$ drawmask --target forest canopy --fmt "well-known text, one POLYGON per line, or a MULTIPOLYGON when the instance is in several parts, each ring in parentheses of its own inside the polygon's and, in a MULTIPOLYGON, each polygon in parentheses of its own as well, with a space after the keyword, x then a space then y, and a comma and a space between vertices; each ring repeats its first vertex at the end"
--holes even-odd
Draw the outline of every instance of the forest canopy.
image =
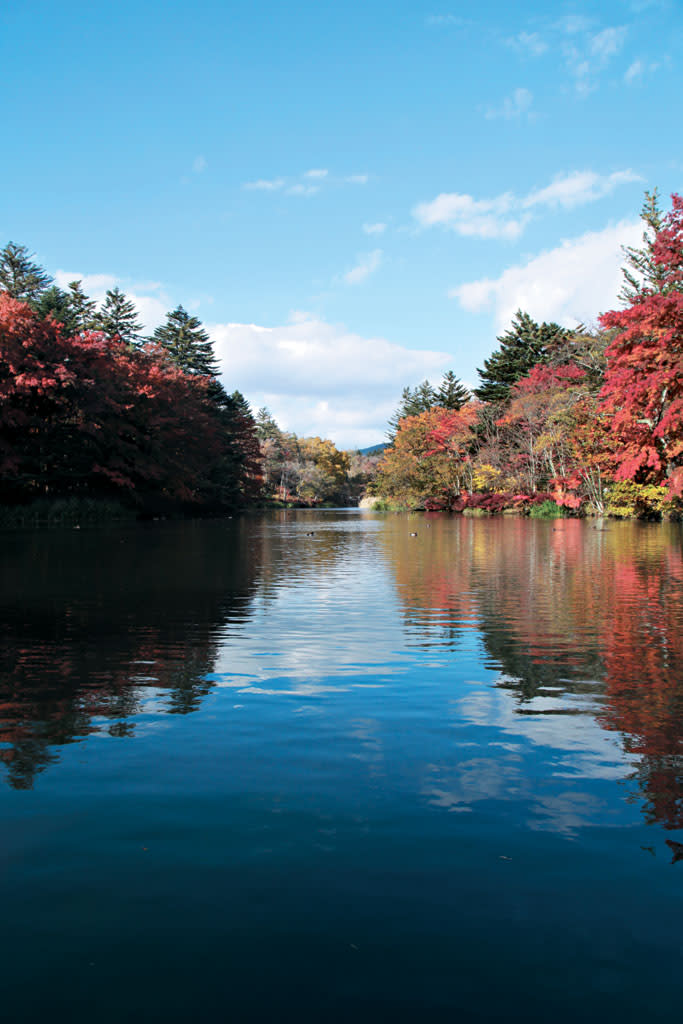
POLYGON ((671 211, 662 215, 656 190, 646 194, 641 214, 644 226, 642 246, 624 248, 622 309, 604 313, 593 330, 581 325, 571 330, 554 323, 539 323, 520 309, 479 372, 480 384, 461 404, 440 402, 441 391, 426 381, 414 389, 406 388, 390 425, 391 445, 384 451, 372 488, 377 497, 400 506, 485 511, 521 510, 553 515, 582 512, 628 516, 681 516, 683 492, 683 198, 673 194, 671 211))
POLYGON ((550 515, 587 513, 627 516, 679 516, 683 507, 683 198, 673 194, 670 212, 662 213, 656 189, 644 196, 642 246, 625 248, 621 308, 603 313, 594 328, 536 322, 529 313, 519 309, 478 372, 479 384, 471 390, 449 369, 436 385, 427 380, 404 389, 388 427, 389 444, 370 454, 339 450, 330 439, 299 436, 280 427, 265 407, 254 415, 240 391, 226 392, 210 337, 198 318, 179 304, 147 338, 134 302, 114 286, 99 305, 86 294, 79 279, 60 289, 25 246, 10 241, 0 252, 0 505, 17 508, 41 500, 92 498, 118 502, 140 515, 165 513, 220 514, 258 503, 350 505, 366 494, 398 507, 488 512, 511 510, 550 515))

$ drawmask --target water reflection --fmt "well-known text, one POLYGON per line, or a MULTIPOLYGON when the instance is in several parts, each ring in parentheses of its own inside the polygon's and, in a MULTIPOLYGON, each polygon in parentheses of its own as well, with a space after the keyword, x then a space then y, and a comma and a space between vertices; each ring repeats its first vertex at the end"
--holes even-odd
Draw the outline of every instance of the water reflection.
POLYGON ((196 1016, 198 990, 205 1018, 274 1021, 291 1005, 301 1021, 416 1020, 634 1021, 670 1019, 679 1005, 682 836, 662 831, 681 826, 681 533, 675 528, 622 523, 597 532, 590 524, 328 513, 273 514, 249 520, 5 538, 1 576, 0 748, 9 785, 0 787, 0 897, 7 926, 0 941, 6 1019, 91 1021, 149 1020, 184 1021, 196 1016))
POLYGON ((454 746, 444 762, 428 757, 413 785, 431 806, 462 812, 485 800, 527 801, 531 828, 546 820, 562 831, 598 814, 595 804, 575 792, 534 793, 532 750, 552 751, 552 779, 612 783, 630 771, 643 797, 646 820, 674 829, 683 827, 683 562, 680 527, 612 523, 605 530, 577 521, 479 520, 435 515, 420 517, 286 513, 216 524, 158 524, 125 530, 18 535, 5 545, 1 572, 0 755, 13 788, 30 788, 37 774, 57 759, 59 747, 97 732, 125 740, 135 736, 146 713, 185 714, 200 709, 210 693, 228 692, 238 711, 246 700, 292 702, 289 713, 310 720, 306 743, 325 744, 322 717, 332 708, 351 757, 374 779, 389 776, 393 733, 409 723, 454 731, 465 757, 454 746))
POLYGON ((585 715, 617 734, 645 800, 646 818, 672 829, 683 828, 683 561, 681 527, 638 523, 611 523, 604 528, 570 519, 556 524, 515 519, 468 520, 433 517, 428 529, 419 529, 417 540, 411 540, 404 520, 382 534, 387 558, 394 567, 406 625, 423 647, 445 647, 457 652, 467 646, 467 631, 476 630, 483 643, 485 663, 500 670, 497 686, 514 696, 515 706, 493 701, 485 690, 463 700, 458 710, 461 717, 528 736, 533 742, 572 752, 565 769, 568 775, 620 777, 609 742, 601 741, 585 715), (571 719, 577 715, 585 719, 573 726, 571 719), (526 727, 519 716, 532 719, 526 727))
POLYGON ((206 677, 213 671, 224 624, 245 622, 255 586, 254 568, 258 560, 258 534, 248 533, 243 522, 230 525, 197 524, 142 527, 124 530, 13 535, 5 541, 0 576, 0 757, 5 764, 11 786, 30 789, 36 774, 57 759, 56 747, 104 729, 115 738, 135 735, 134 718, 156 698, 167 713, 186 714, 195 710, 213 685, 206 677))

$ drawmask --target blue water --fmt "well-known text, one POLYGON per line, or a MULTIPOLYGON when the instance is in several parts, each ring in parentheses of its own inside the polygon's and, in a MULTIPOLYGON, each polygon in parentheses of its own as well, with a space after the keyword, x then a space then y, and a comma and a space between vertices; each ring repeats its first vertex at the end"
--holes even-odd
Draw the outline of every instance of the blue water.
POLYGON ((0 863, 2 1008, 7 1021, 294 1020, 632 1021, 678 1019, 683 987, 683 550, 680 525, 558 522, 332 512, 279 513, 218 523, 152 524, 108 530, 7 534, 3 542, 0 670, 0 863))

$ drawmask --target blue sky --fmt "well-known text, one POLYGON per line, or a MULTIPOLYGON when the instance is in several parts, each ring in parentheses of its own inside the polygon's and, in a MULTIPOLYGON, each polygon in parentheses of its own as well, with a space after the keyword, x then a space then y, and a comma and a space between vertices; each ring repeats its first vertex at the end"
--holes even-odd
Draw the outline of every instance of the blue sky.
POLYGON ((80 276, 95 297, 115 283, 136 298, 149 329, 179 302, 196 313, 213 333, 228 389, 240 388, 255 408, 266 403, 283 426, 351 446, 379 441, 403 388, 451 368, 469 385, 518 305, 540 319, 589 322, 617 301, 621 244, 638 242, 643 192, 658 185, 664 199, 681 188, 683 160, 680 111, 683 16, 678 0, 615 0, 553 4, 483 0, 479 3, 357 2, 135 2, 22 2, 0 8, 0 66, 5 158, 0 162, 0 239, 25 243, 61 283, 80 276))

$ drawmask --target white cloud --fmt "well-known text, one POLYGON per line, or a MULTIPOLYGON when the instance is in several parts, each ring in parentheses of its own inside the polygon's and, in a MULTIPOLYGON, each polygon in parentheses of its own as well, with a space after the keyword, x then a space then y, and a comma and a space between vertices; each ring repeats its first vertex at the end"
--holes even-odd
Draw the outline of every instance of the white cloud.
POLYGON ((203 155, 198 155, 193 162, 193 170, 196 174, 200 174, 206 169, 207 165, 207 161, 203 155))
POLYGON ((540 56, 548 50, 548 45, 537 32, 530 33, 523 31, 516 36, 507 40, 506 43, 514 48, 522 51, 529 56, 536 57, 540 56))
POLYGON ((523 200, 522 205, 526 208, 541 205, 558 206, 569 208, 599 199, 609 194, 620 185, 642 181, 641 176, 629 169, 602 176, 592 171, 577 171, 560 175, 549 185, 541 189, 534 190, 523 200))
POLYGON ((478 200, 467 194, 455 193, 441 193, 433 201, 419 203, 413 210, 413 215, 422 227, 444 225, 466 237, 513 240, 519 237, 531 218, 531 209, 542 207, 572 207, 599 199, 607 195, 620 185, 643 180, 629 169, 604 175, 588 171, 567 173, 559 176, 548 186, 533 190, 525 197, 518 197, 511 193, 504 193, 496 197, 478 200))
POLYGON ((472 23, 469 20, 453 14, 449 14, 431 15, 426 18, 426 23, 431 26, 444 25, 449 25, 459 27, 464 27, 472 23))
POLYGON ((660 62, 653 62, 646 64, 642 59, 635 59, 628 68, 624 75, 624 81, 629 85, 643 77, 647 73, 651 73, 657 71, 661 66, 660 62))
POLYGON ((298 183, 287 188, 286 193, 290 195, 309 196, 315 194, 320 190, 318 185, 309 185, 298 183))
POLYGON ((384 233, 387 226, 385 222, 378 222, 374 223, 363 223, 363 232, 368 235, 375 235, 384 233))
POLYGON ((521 87, 514 90, 511 96, 505 98, 501 108, 489 108, 485 115, 487 119, 497 118, 501 117, 507 120, 513 119, 519 117, 524 114, 531 116, 530 110, 533 99, 533 94, 526 88, 521 87))
POLYGON ((214 324, 207 327, 224 370, 225 384, 230 392, 237 385, 255 409, 266 404, 282 427, 303 434, 317 434, 329 437, 343 447, 362 446, 383 440, 387 422, 398 402, 402 387, 425 378, 438 379, 451 362, 451 357, 445 352, 412 350, 381 338, 364 337, 300 311, 284 326, 267 327, 251 324, 214 324))
POLYGON ((57 285, 64 290, 73 280, 80 280, 84 292, 100 306, 105 300, 106 292, 117 286, 123 291, 128 299, 134 302, 143 324, 143 333, 150 333, 165 320, 166 314, 172 306, 164 293, 153 295, 144 293, 148 291, 159 292, 161 285, 156 282, 142 282, 128 286, 122 279, 110 274, 84 274, 77 272, 57 270, 54 276, 57 285))
POLYGON ((343 275, 345 283, 352 285, 360 283, 377 270, 381 264, 383 252, 380 248, 358 257, 358 263, 353 268, 343 275))
POLYGON ((57 270, 54 274, 55 282, 59 288, 66 289, 71 282, 80 280, 83 291, 89 296, 99 301, 99 296, 103 298, 107 290, 113 289, 119 280, 116 276, 109 274, 84 274, 74 271, 57 270))
POLYGON ((605 62, 620 51, 626 38, 627 30, 626 26, 609 27, 590 37, 588 49, 591 56, 596 57, 601 61, 605 62))
POLYGON ((561 18, 555 23, 555 27, 561 32, 568 35, 574 35, 588 30, 592 24, 591 20, 584 16, 580 15, 568 15, 561 18))
POLYGON ((642 75, 644 69, 643 62, 637 58, 629 67, 625 73, 624 78, 626 82, 631 82, 642 75))
POLYGON ((468 237, 515 239, 522 233, 526 220, 507 216, 515 204, 514 197, 509 192, 492 199, 476 200, 471 195, 456 193, 442 193, 430 202, 419 203, 413 210, 413 215, 421 226, 427 227, 439 224, 447 225, 461 235, 468 237))
POLYGON ((167 313, 171 307, 168 302, 155 296, 143 295, 137 293, 133 291, 127 291, 126 296, 134 302, 139 312, 146 333, 152 332, 158 326, 165 321, 167 313))
POLYGON ((575 32, 583 33, 581 38, 572 37, 573 42, 566 42, 563 49, 566 66, 573 78, 576 90, 580 96, 585 97, 597 88, 597 80, 600 74, 607 66, 612 58, 622 49, 628 30, 627 26, 611 26, 591 35, 586 30, 588 26, 584 24, 575 32))
POLYGON ((284 179, 279 178, 269 180, 265 179, 260 179, 250 182, 245 183, 242 187, 247 190, 254 190, 273 191, 281 189, 285 183, 284 179))
POLYGON ((600 231, 587 233, 576 238, 563 241, 557 248, 543 252, 524 263, 507 268, 497 279, 486 278, 466 283, 452 289, 449 293, 466 310, 471 312, 494 311, 497 327, 501 329, 508 325, 516 310, 521 308, 537 319, 568 324, 593 321, 600 312, 614 305, 621 285, 622 245, 638 245, 643 227, 639 221, 623 221, 600 231))
POLYGON ((364 185, 369 181, 369 174, 354 174, 343 177, 331 177, 328 168, 311 168, 299 176, 299 182, 292 176, 269 179, 259 179, 242 184, 242 189, 265 191, 272 191, 285 190, 288 195, 311 195, 320 190, 321 185, 329 181, 335 184, 345 183, 349 184, 364 185))

